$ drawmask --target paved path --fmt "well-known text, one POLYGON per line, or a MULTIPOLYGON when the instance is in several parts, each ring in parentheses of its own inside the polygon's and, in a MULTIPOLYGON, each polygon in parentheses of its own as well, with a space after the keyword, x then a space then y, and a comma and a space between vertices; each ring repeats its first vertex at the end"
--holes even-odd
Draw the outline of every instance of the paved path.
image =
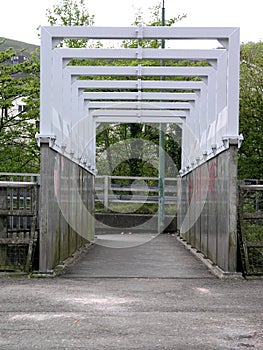
MULTIPOLYGON (((67 270, 66 277, 75 278, 79 277, 83 278, 98 277, 114 278, 118 277, 123 278, 196 278, 215 278, 203 264, 202 264, 192 255, 177 241, 174 235, 162 234, 144 244, 129 248, 110 248, 99 245, 95 245, 78 263, 67 270)), ((101 235, 99 241, 104 244, 115 245, 120 246, 125 244, 125 237, 118 235, 101 235)), ((139 242, 139 237, 143 234, 134 234, 126 237, 128 237, 130 244, 139 242)), ((144 236, 145 242, 148 238, 144 236)))
POLYGON ((0 349, 41 349, 138 350, 176 350, 263 349, 262 281, 228 280, 220 280, 216 278, 172 237, 162 235, 148 244, 135 248, 116 250, 98 246, 94 247, 63 275, 52 279, 0 278, 0 349))

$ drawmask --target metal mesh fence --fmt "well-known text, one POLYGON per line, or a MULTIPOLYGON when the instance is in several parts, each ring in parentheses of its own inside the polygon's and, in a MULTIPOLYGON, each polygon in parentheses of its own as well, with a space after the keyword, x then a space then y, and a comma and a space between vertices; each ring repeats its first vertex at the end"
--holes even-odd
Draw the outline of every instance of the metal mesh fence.
POLYGON ((241 251, 242 264, 245 275, 263 275, 263 180, 247 180, 239 185, 239 239, 241 251))

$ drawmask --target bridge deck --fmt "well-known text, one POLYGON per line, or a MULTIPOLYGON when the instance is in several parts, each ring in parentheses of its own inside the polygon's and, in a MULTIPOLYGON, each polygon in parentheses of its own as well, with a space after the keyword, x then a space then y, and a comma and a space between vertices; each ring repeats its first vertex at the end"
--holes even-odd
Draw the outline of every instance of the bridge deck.
POLYGON ((173 235, 165 234, 158 235, 158 236, 146 243, 126 249, 105 247, 105 245, 119 246, 124 245, 128 239, 130 244, 135 244, 141 240, 145 239, 145 235, 141 234, 136 234, 121 236, 117 234, 98 235, 98 242, 103 245, 95 245, 81 258, 79 262, 68 268, 64 277, 89 278, 101 277, 110 278, 198 278, 215 278, 203 264, 187 251, 183 246, 173 235))

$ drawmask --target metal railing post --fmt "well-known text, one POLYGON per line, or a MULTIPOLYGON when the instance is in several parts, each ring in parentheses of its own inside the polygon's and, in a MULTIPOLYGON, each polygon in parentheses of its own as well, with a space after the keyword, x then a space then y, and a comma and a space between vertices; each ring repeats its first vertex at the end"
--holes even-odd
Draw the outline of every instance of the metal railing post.
MULTIPOLYGON (((158 213, 158 233, 162 233, 164 228, 164 188, 165 168, 165 164, 164 143, 164 133, 165 129, 163 123, 160 123, 159 130, 159 173, 158 184, 159 192, 158 213)), ((164 0, 163 0, 162 11, 162 26, 165 26, 165 9, 164 0)), ((164 39, 162 39, 161 44, 161 49, 165 49, 165 43, 164 39)), ((161 66, 164 66, 164 60, 161 60, 161 66)), ((161 80, 164 80, 164 76, 161 76, 161 80)))
POLYGON ((104 181, 104 207, 106 211, 108 211, 109 203, 109 176, 105 176, 104 181))

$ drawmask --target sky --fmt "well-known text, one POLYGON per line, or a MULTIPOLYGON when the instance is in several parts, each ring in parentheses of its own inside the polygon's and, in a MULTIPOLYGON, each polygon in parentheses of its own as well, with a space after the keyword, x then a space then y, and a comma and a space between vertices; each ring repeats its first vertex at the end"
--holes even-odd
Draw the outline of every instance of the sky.
MULTIPOLYGON (((165 0, 166 18, 172 18, 186 13, 187 17, 175 25, 177 26, 188 27, 240 27, 240 32, 241 42, 255 41, 263 41, 263 0, 252 0, 248 1, 234 0, 165 0)), ((0 25, 0 37, 13 39, 39 45, 40 44, 37 28, 41 25, 48 25, 46 13, 46 9, 52 9, 54 4, 58 3, 60 0, 1 0, 0 12, 1 16, 0 25)), ((136 9, 142 8, 146 19, 149 12, 149 8, 157 4, 160 0, 86 0, 89 13, 95 15, 95 26, 131 26, 135 17, 136 9)))

